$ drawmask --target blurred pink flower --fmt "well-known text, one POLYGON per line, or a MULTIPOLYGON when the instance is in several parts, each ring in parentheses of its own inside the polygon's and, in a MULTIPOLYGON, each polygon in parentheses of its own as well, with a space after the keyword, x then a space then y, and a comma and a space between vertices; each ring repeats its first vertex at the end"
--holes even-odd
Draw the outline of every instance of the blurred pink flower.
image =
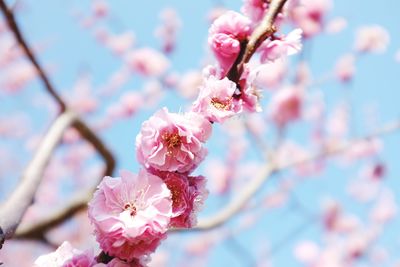
POLYGON ((172 207, 171 194, 164 182, 158 177, 149 173, 145 170, 141 170, 138 175, 125 171, 121 171, 121 177, 116 178, 106 177, 102 181, 89 204, 88 216, 95 227, 95 234, 101 248, 110 255, 126 260, 131 261, 139 258, 155 251, 160 242, 164 237, 169 225, 172 214, 172 207))
POLYGON ((136 152, 138 161, 147 168, 171 172, 176 171, 182 173, 189 173, 194 170, 207 154, 207 151, 203 144, 209 137, 211 133, 211 123, 198 114, 193 112, 182 114, 171 113, 164 107, 142 124, 141 130, 136 139, 136 152))
POLYGON ((181 25, 181 21, 176 11, 172 8, 165 8, 160 12, 161 25, 157 27, 155 34, 162 42, 162 47, 164 52, 168 54, 174 50, 176 41, 177 33, 181 25))
POLYGON ((284 78, 287 73, 287 67, 288 69, 287 62, 284 60, 277 60, 272 62, 268 62, 265 64, 263 64, 257 68, 257 75, 254 82, 255 85, 264 89, 271 90, 277 89, 277 88, 282 82, 284 78))
POLYGON ((133 71, 138 73, 144 76, 153 76, 157 77, 161 76, 166 72, 169 67, 170 63, 168 59, 161 53, 151 48, 141 48, 128 53, 125 57, 126 62, 130 66, 133 71))
POLYGON ((354 46, 356 51, 363 53, 367 52, 378 53, 382 53, 386 51, 388 45, 390 40, 390 36, 386 29, 381 26, 377 25, 370 26, 366 26, 359 28, 356 34, 356 38, 354 46))
POLYGON ((270 61, 274 61, 278 59, 298 53, 302 48, 301 38, 302 36, 302 29, 296 29, 292 31, 286 36, 278 37, 273 40, 267 40, 261 45, 259 49, 261 56, 260 60, 263 63, 270 61))
POLYGON ((307 265, 308 266, 312 266, 312 264, 317 258, 319 256, 320 250, 319 246, 315 243, 311 241, 302 241, 301 243, 297 244, 294 250, 294 254, 296 259, 302 263, 307 265))
POLYGON ((340 32, 344 30, 347 26, 347 21, 345 18, 341 17, 337 17, 332 19, 331 19, 326 26, 325 29, 326 32, 331 34, 335 34, 340 32))
POLYGON ((289 123, 295 121, 299 119, 301 115, 302 104, 303 100, 302 94, 300 90, 296 88, 287 87, 279 90, 273 96, 268 106, 269 116, 274 123, 280 128, 284 127, 289 123))
POLYGON ((73 267, 77 266, 82 267, 92 267, 96 265, 95 257, 92 252, 88 251, 83 252, 73 248, 69 242, 65 241, 56 251, 45 255, 40 256, 35 262, 33 267, 73 267))
POLYGON ((356 57, 352 54, 346 54, 339 58, 336 64, 335 69, 336 76, 338 77, 340 81, 345 82, 346 82, 350 81, 353 77, 356 69, 355 66, 356 57))
POLYGON ((291 18, 296 26, 301 28, 303 31, 305 39, 311 37, 321 32, 323 27, 324 17, 331 7, 333 2, 330 0, 296 0, 292 2, 293 7, 289 9, 291 18))
POLYGON ((241 7, 241 11, 254 22, 259 22, 264 16, 264 14, 268 7, 268 1, 262 0, 244 0, 243 6, 241 7))

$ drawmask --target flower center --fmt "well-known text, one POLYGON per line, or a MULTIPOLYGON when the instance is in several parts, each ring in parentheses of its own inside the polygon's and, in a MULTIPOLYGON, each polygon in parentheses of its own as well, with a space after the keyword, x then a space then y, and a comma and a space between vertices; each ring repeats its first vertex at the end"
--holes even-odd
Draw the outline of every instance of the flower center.
POLYGON ((176 148, 180 146, 181 144, 181 137, 176 133, 166 133, 162 135, 162 139, 163 139, 169 151, 174 148, 176 148))
POLYGON ((221 100, 215 97, 211 99, 211 104, 216 108, 220 110, 228 110, 231 104, 231 98, 230 98, 226 100, 221 100))
POLYGON ((124 210, 130 211, 130 214, 132 217, 136 215, 137 211, 137 210, 134 204, 130 203, 128 203, 124 205, 124 210))

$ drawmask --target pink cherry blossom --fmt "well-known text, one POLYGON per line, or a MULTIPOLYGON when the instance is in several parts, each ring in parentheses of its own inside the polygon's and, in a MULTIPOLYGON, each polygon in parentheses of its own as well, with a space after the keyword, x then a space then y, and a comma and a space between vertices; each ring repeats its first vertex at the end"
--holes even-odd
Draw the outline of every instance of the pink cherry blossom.
POLYGON ((311 37, 321 32, 323 27, 324 17, 331 7, 333 2, 330 0, 296 0, 292 2, 293 7, 289 9, 291 18, 296 26, 301 28, 303 31, 305 39, 311 37))
POLYGON ((193 105, 192 110, 201 114, 210 121, 215 122, 224 122, 225 120, 242 111, 242 107, 241 103, 236 99, 234 95, 237 89, 237 87, 235 83, 231 81, 226 77, 220 80, 213 76, 211 76, 205 80, 204 85, 200 88, 200 92, 198 97, 193 105))
POLYGON ((311 241, 302 241, 301 243, 297 244, 296 248, 295 246, 294 254, 297 260, 305 264, 309 265, 316 260, 320 252, 320 250, 319 246, 315 243, 311 241))
POLYGON ((95 227, 95 234, 101 248, 110 255, 129 261, 132 261, 155 251, 160 242, 165 236, 172 214, 172 207, 171 194, 167 187, 160 178, 142 169, 137 176, 127 171, 121 171, 121 177, 116 178, 106 177, 102 181, 89 204, 89 210, 88 214, 91 221, 95 227))
POLYGON ((303 102, 302 98, 302 94, 300 90, 296 88, 287 87, 287 88, 280 89, 277 93, 275 93, 268 106, 269 112, 269 116, 276 125, 281 128, 285 126, 289 123, 299 119, 301 115, 302 102, 303 102))
POLYGON ((358 29, 354 46, 356 51, 364 53, 367 52, 378 53, 382 53, 386 51, 388 45, 390 40, 390 36, 386 29, 381 26, 377 25, 370 26, 365 26, 358 29))
POLYGON ((340 81, 345 82, 351 80, 354 75, 355 71, 355 61, 356 59, 354 55, 350 54, 346 54, 340 58, 339 59, 336 64, 335 71, 337 77, 338 77, 340 81))
POLYGON ((259 22, 264 16, 266 9, 267 11, 268 5, 267 1, 261 0, 244 0, 243 7, 242 5, 241 11, 253 21, 255 22, 259 22))
POLYGON ((181 95, 186 98, 192 99, 196 97, 198 95, 200 86, 201 86, 203 79, 201 72, 197 71, 189 71, 181 75, 181 76, 176 88, 181 95))
POLYGON ((218 61, 223 73, 227 73, 234 62, 240 51, 240 45, 242 41, 246 40, 247 36, 251 33, 250 20, 244 16, 236 12, 228 11, 218 18, 214 22, 210 28, 209 33, 209 37, 208 41, 211 48, 218 61))
POLYGON ((162 48, 165 53, 169 53, 173 51, 175 47, 177 32, 181 26, 181 21, 178 16, 177 11, 171 8, 167 8, 162 10, 160 14, 160 18, 162 22, 160 26, 156 30, 155 34, 162 42, 162 48))
POLYGON ((73 248, 69 242, 65 241, 56 251, 49 254, 43 255, 38 258, 35 262, 33 267, 73 267, 77 266, 82 267, 92 267, 96 265, 95 257, 92 252, 88 251, 83 252, 73 248))
POLYGON ((268 90, 273 90, 277 88, 282 82, 284 78, 287 73, 287 62, 284 60, 278 60, 271 62, 267 62, 266 64, 262 64, 259 68, 258 66, 258 72, 254 82, 256 86, 258 86, 264 89, 264 88, 268 90))
POLYGON ((208 192, 205 188, 205 178, 202 176, 189 176, 173 172, 155 172, 161 178, 171 192, 172 202, 172 209, 173 213, 170 224, 171 227, 186 228, 190 228, 194 226, 197 220, 196 216, 198 211, 202 208, 204 201, 208 194, 208 192))
POLYGON ((326 32, 332 34, 336 34, 344 30, 347 26, 347 24, 348 24, 346 19, 342 17, 337 17, 332 19, 331 19, 326 26, 325 29, 326 32))
POLYGON ((274 61, 280 58, 287 56, 293 55, 299 52, 302 48, 301 38, 302 34, 302 29, 295 29, 286 36, 279 37, 271 41, 269 40, 266 41, 260 46, 259 50, 261 54, 261 58, 260 59, 262 63, 269 61, 274 61))
POLYGON ((138 73, 144 76, 153 76, 157 77, 163 75, 168 69, 170 64, 168 59, 161 53, 153 49, 149 48, 141 48, 128 53, 125 57, 126 62, 130 66, 133 71, 138 73))
POLYGON ((209 137, 211 133, 211 123, 196 113, 192 112, 181 114, 171 113, 164 107, 142 124, 141 130, 136 139, 136 153, 139 162, 148 168, 164 171, 187 173, 193 171, 204 158, 207 153, 207 151, 203 144, 209 137))

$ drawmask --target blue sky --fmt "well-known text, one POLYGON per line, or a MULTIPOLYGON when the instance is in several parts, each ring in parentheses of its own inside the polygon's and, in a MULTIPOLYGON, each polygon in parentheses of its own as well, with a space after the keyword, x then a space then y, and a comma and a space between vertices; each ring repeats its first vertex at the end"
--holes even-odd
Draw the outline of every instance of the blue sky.
MULTIPOLYGON (((344 99, 348 99, 352 105, 352 131, 361 136, 366 130, 364 126, 366 111, 372 107, 379 111, 378 119, 381 124, 400 117, 399 98, 400 64, 394 60, 394 55, 400 47, 400 37, 399 32, 400 18, 398 14, 400 2, 393 0, 374 1, 356 0, 349 1, 337 0, 327 18, 342 16, 348 19, 348 27, 339 35, 323 35, 312 41, 310 57, 313 76, 323 75, 331 70, 339 56, 352 50, 355 31, 359 26, 377 24, 387 29, 391 35, 390 44, 386 53, 382 55, 369 55, 362 58, 357 64, 357 75, 351 86, 344 86, 334 82, 321 86, 325 94, 328 106, 332 107, 344 99)), ((106 82, 108 76, 119 67, 120 61, 104 48, 98 45, 94 37, 81 27, 72 15, 75 9, 87 12, 91 1, 44 0, 39 1, 25 0, 26 6, 18 15, 18 20, 28 40, 32 43, 45 44, 46 48, 40 55, 40 60, 44 65, 54 67, 51 79, 57 88, 68 94, 82 68, 90 73, 95 87, 99 87, 106 82)), ((171 56, 172 68, 182 72, 189 69, 199 69, 206 54, 206 46, 208 26, 206 18, 208 10, 218 1, 205 0, 201 1, 158 0, 150 1, 109 1, 113 16, 110 26, 113 31, 122 32, 129 29, 133 31, 136 37, 136 45, 158 48, 159 44, 154 35, 154 29, 159 24, 158 14, 165 7, 174 7, 179 15, 183 23, 179 33, 177 51, 171 56)), ((251 231, 247 231, 237 236, 237 242, 248 248, 253 257, 259 256, 256 247, 278 244, 287 234, 305 223, 302 215, 288 208, 264 215, 251 231)), ((309 180, 296 189, 296 195, 301 196, 300 202, 310 210, 317 211, 320 207, 314 204, 326 195, 332 195, 345 203, 349 203, 348 208, 359 211, 359 207, 353 206, 348 200, 344 187, 348 180, 357 174, 358 166, 346 169, 334 164, 330 164, 323 176, 315 180, 309 180)), ((139 168, 134 156, 134 139, 141 124, 154 110, 147 110, 132 120, 119 123, 104 135, 106 141, 116 153, 118 160, 118 167, 135 171, 139 168)), ((399 162, 400 136, 395 133, 384 138, 385 148, 381 156, 388 165, 389 172, 386 183, 399 194, 399 181, 400 167, 399 162)), ((292 257, 292 248, 297 241, 305 238, 319 241, 321 229, 317 226, 312 226, 277 251, 272 261, 274 266, 294 267, 299 266, 292 257)), ((217 246, 207 266, 249 266, 249 261, 238 259, 233 247, 225 242, 217 246)), ((35 81, 20 98, 5 98, 4 106, 0 108, 3 115, 14 110, 19 110, 29 98, 42 90, 41 85, 35 81)), ((390 225, 382 236, 382 244, 390 248, 394 257, 399 249, 400 231, 394 226, 398 220, 390 225)), ((160 105, 166 105, 171 111, 178 111, 184 103, 173 91, 169 93, 160 105)), ((44 109, 35 110, 30 107, 36 129, 44 129, 47 121, 44 109)), ((214 136, 209 147, 211 157, 218 157, 222 151, 214 148, 222 136, 214 136)), ((143 81, 135 76, 124 88, 125 91, 139 89, 143 81)), ((235 10, 239 9, 241 1, 223 1, 226 6, 235 10)), ((268 184, 263 191, 267 192, 275 186, 280 177, 268 184)), ((215 210, 219 204, 209 203, 205 213, 215 210)), ((302 128, 294 131, 293 138, 300 137, 302 128)), ((171 241, 165 244, 166 249, 172 247, 175 243, 171 241)), ((21 154, 23 161, 27 161, 28 157, 21 154)))

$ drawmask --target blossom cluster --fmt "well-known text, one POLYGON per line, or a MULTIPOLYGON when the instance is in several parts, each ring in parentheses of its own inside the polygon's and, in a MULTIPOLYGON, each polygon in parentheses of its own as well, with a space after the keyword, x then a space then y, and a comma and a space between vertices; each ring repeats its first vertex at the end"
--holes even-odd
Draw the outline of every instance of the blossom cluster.
MULTIPOLYGON (((217 61, 216 65, 203 68, 203 81, 197 98, 187 113, 172 113, 166 107, 160 110, 143 123, 139 133, 136 138, 136 157, 142 168, 137 175, 126 171, 120 171, 120 177, 104 177, 89 204, 88 216, 94 227, 94 233, 103 253, 113 260, 106 262, 107 266, 144 266, 171 228, 193 228, 196 224, 196 214, 201 208, 207 195, 205 176, 193 176, 194 171, 208 154, 205 145, 211 134, 213 123, 221 123, 234 116, 246 111, 254 112, 259 110, 259 93, 254 82, 259 69, 245 64, 237 81, 230 80, 228 74, 235 65, 236 60, 251 36, 261 16, 269 7, 265 4, 252 6, 248 0, 243 8, 246 15, 232 11, 228 11, 214 21, 210 28, 208 42, 211 50, 217 61)), ((297 29, 286 35, 274 35, 272 39, 265 40, 257 50, 261 63, 271 62, 295 53, 301 49, 301 30, 297 29)), ((63 245, 56 253, 38 258, 36 266, 105 266, 103 262, 87 253, 74 250, 68 245, 63 245)), ((282 97, 282 101, 293 108, 285 113, 277 111, 280 120, 288 120, 297 114, 296 98, 290 95, 282 97)), ((139 54, 134 58, 146 56, 139 54)))

